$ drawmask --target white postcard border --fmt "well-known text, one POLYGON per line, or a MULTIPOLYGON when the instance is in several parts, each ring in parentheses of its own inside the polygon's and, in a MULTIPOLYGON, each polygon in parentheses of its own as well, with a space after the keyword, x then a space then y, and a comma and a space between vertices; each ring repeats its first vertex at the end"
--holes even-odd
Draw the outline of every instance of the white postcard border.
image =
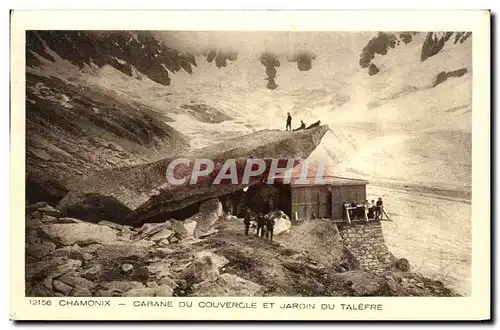
POLYGON ((95 320, 326 320, 471 320, 488 319, 490 315, 490 100, 490 13, 486 11, 401 10, 387 11, 162 11, 90 11, 64 11, 33 10, 29 11, 14 11, 11 15, 11 161, 10 268, 10 318, 16 320, 95 320), (276 297, 254 298, 233 297, 201 298, 174 297, 170 298, 111 298, 111 307, 63 307, 58 304, 60 300, 101 301, 109 298, 51 298, 52 306, 33 306, 25 296, 24 283, 24 268, 25 138, 24 104, 25 100, 25 31, 38 29, 151 30, 229 30, 376 31, 472 31, 473 48, 472 165, 472 288, 470 297, 449 298, 439 297, 426 298, 398 297, 276 297), (340 304, 382 304, 382 311, 309 310, 290 310, 275 308, 263 308, 262 304, 272 302, 279 306, 283 301, 310 304, 334 304, 340 308, 340 304), (199 301, 222 302, 256 302, 260 307, 256 309, 202 308, 197 305, 199 301), (181 301, 193 301, 193 308, 176 308, 133 307, 133 301, 172 301, 175 306, 181 301))

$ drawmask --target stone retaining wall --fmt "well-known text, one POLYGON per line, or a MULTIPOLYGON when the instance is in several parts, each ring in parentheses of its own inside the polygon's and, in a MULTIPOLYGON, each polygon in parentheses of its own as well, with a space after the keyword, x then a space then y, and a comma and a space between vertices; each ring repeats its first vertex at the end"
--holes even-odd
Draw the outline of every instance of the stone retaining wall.
POLYGON ((374 222, 350 224, 339 224, 337 225, 345 246, 353 255, 358 261, 361 268, 365 270, 372 271, 380 269, 385 264, 392 262, 392 256, 385 243, 382 228, 380 221, 374 222))

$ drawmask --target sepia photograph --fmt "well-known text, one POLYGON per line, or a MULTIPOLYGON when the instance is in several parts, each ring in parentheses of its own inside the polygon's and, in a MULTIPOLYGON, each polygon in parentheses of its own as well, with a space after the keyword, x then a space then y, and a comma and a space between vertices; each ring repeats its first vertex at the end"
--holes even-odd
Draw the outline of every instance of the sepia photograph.
MULTIPOLYGON (((24 246, 24 296, 30 299, 65 298, 92 298, 95 304, 117 297, 158 298, 133 302, 133 306, 162 307, 164 297, 176 298, 207 297, 286 297, 273 307, 292 312, 320 307, 295 297, 413 297, 468 298, 473 291, 472 153, 473 91, 473 44, 477 34, 471 30, 271 30, 234 30, 144 29, 27 29, 24 33, 24 198, 24 246)), ((221 308, 220 302, 208 299, 199 308, 221 308)), ((58 300, 60 306, 80 305, 83 300, 58 300)), ((377 311, 380 307, 375 300, 360 309, 377 311)), ((242 308, 243 300, 233 300, 231 308, 242 308)), ((342 310, 359 310, 358 304, 342 310)), ((327 302, 321 309, 333 309, 327 302)))

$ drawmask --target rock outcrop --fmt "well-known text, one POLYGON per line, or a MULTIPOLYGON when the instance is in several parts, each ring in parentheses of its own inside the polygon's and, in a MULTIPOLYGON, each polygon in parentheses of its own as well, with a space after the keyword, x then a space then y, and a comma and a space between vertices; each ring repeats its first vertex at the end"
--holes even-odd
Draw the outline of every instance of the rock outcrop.
POLYGON ((368 72, 370 76, 375 75, 380 71, 378 67, 373 63, 372 62, 369 66, 369 68, 368 72))
MULTIPOLYGON (((393 32, 379 32, 376 37, 372 38, 363 49, 360 56, 359 64, 361 68, 368 68, 368 74, 371 76, 375 75, 380 71, 372 61, 375 57, 375 55, 387 55, 390 49, 394 49, 399 45, 401 40, 405 44, 411 43, 414 36, 419 32, 401 32, 397 33, 393 32)), ((470 32, 450 32, 428 32, 422 45, 421 55, 420 59, 422 62, 439 53, 444 47, 446 43, 451 41, 462 43, 468 39, 472 33, 470 32)))
POLYGON ((230 117, 216 109, 212 107, 205 104, 185 104, 180 106, 183 109, 188 113, 201 122, 208 123, 220 123, 231 119, 230 117))
POLYGON ((266 68, 266 72, 268 83, 266 87, 269 89, 273 90, 277 88, 278 86, 275 82, 276 72, 277 74, 276 67, 280 67, 280 63, 278 58, 275 54, 271 53, 265 53, 260 56, 260 58, 261 64, 266 68))
POLYGON ((383 55, 387 54, 389 49, 394 49, 398 42, 396 35, 392 33, 383 32, 379 32, 376 37, 372 38, 368 43, 363 49, 360 57, 359 63, 360 67, 365 68, 369 67, 371 60, 375 58, 375 54, 383 55))
POLYGON ((131 32, 127 31, 27 31, 27 40, 26 44, 28 65, 37 66, 40 62, 36 54, 50 61, 55 61, 52 51, 62 58, 81 68, 94 66, 101 67, 105 65, 110 65, 131 77, 135 69, 157 83, 164 85, 170 85, 169 72, 175 72, 183 70, 191 74, 196 64, 193 54, 183 54, 166 46, 155 37, 153 33, 146 31, 131 32))
POLYGON ((261 181, 269 172, 271 159, 281 159, 280 167, 285 167, 288 159, 296 159, 297 163, 308 156, 317 147, 329 126, 321 126, 313 129, 296 132, 284 132, 276 130, 265 130, 232 139, 200 150, 196 150, 182 157, 188 159, 190 164, 177 166, 173 174, 174 178, 188 177, 184 184, 176 185, 169 184, 166 179, 167 167, 176 158, 172 157, 151 163, 101 172, 87 178, 65 196, 58 205, 58 209, 68 216, 72 216, 94 222, 106 219, 123 224, 140 224, 153 217, 181 209, 205 200, 225 195, 261 181), (243 169, 250 158, 264 159, 267 163, 266 170, 259 176, 251 177, 248 184, 242 184, 243 169), (194 184, 190 184, 194 159, 210 159, 216 164, 213 172, 199 178, 194 184), (236 166, 238 174, 238 181, 235 185, 231 180, 226 179, 217 184, 212 184, 219 172, 223 169, 223 165, 227 159, 237 159, 236 166))
MULTIPOLYGON (((278 55, 270 52, 266 52, 262 54, 261 53, 260 58, 261 64, 265 67, 266 71, 266 78, 268 82, 266 87, 271 90, 275 90, 278 86, 275 81, 277 73, 276 67, 280 67, 280 61, 278 55)), ((311 70, 312 66, 312 61, 316 59, 315 55, 309 52, 302 51, 285 57, 288 62, 297 62, 297 69, 300 71, 307 71, 311 70)))
POLYGON ((453 77, 460 77, 466 74, 468 71, 465 67, 461 69, 448 72, 443 71, 439 73, 435 79, 432 84, 432 88, 440 84, 448 79, 448 78, 453 77))
POLYGON ((422 63, 428 58, 433 56, 439 53, 443 49, 445 44, 449 41, 454 34, 454 44, 458 43, 456 42, 462 43, 469 38, 473 34, 470 32, 429 32, 426 37, 426 38, 422 47, 421 58, 422 63))
POLYGON ((227 61, 236 61, 238 58, 238 53, 234 51, 226 51, 214 49, 207 50, 204 54, 208 63, 215 62, 216 67, 219 68, 228 66, 227 65, 227 61))
POLYGON ((290 56, 287 57, 287 61, 292 62, 296 62, 298 67, 299 71, 309 71, 312 67, 312 61, 316 59, 316 57, 314 54, 306 52, 303 52, 290 56))

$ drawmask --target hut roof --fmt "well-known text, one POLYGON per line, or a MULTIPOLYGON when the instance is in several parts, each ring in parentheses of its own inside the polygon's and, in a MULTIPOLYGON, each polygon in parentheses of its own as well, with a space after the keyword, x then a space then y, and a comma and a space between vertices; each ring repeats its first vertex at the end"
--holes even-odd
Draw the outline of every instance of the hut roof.
POLYGON ((337 176, 333 174, 333 170, 326 165, 322 166, 316 162, 311 162, 310 164, 304 163, 306 164, 301 163, 290 170, 279 174, 274 177, 276 182, 286 184, 291 184, 292 186, 317 185, 353 185, 368 184, 368 181, 360 179, 348 178, 337 176))

